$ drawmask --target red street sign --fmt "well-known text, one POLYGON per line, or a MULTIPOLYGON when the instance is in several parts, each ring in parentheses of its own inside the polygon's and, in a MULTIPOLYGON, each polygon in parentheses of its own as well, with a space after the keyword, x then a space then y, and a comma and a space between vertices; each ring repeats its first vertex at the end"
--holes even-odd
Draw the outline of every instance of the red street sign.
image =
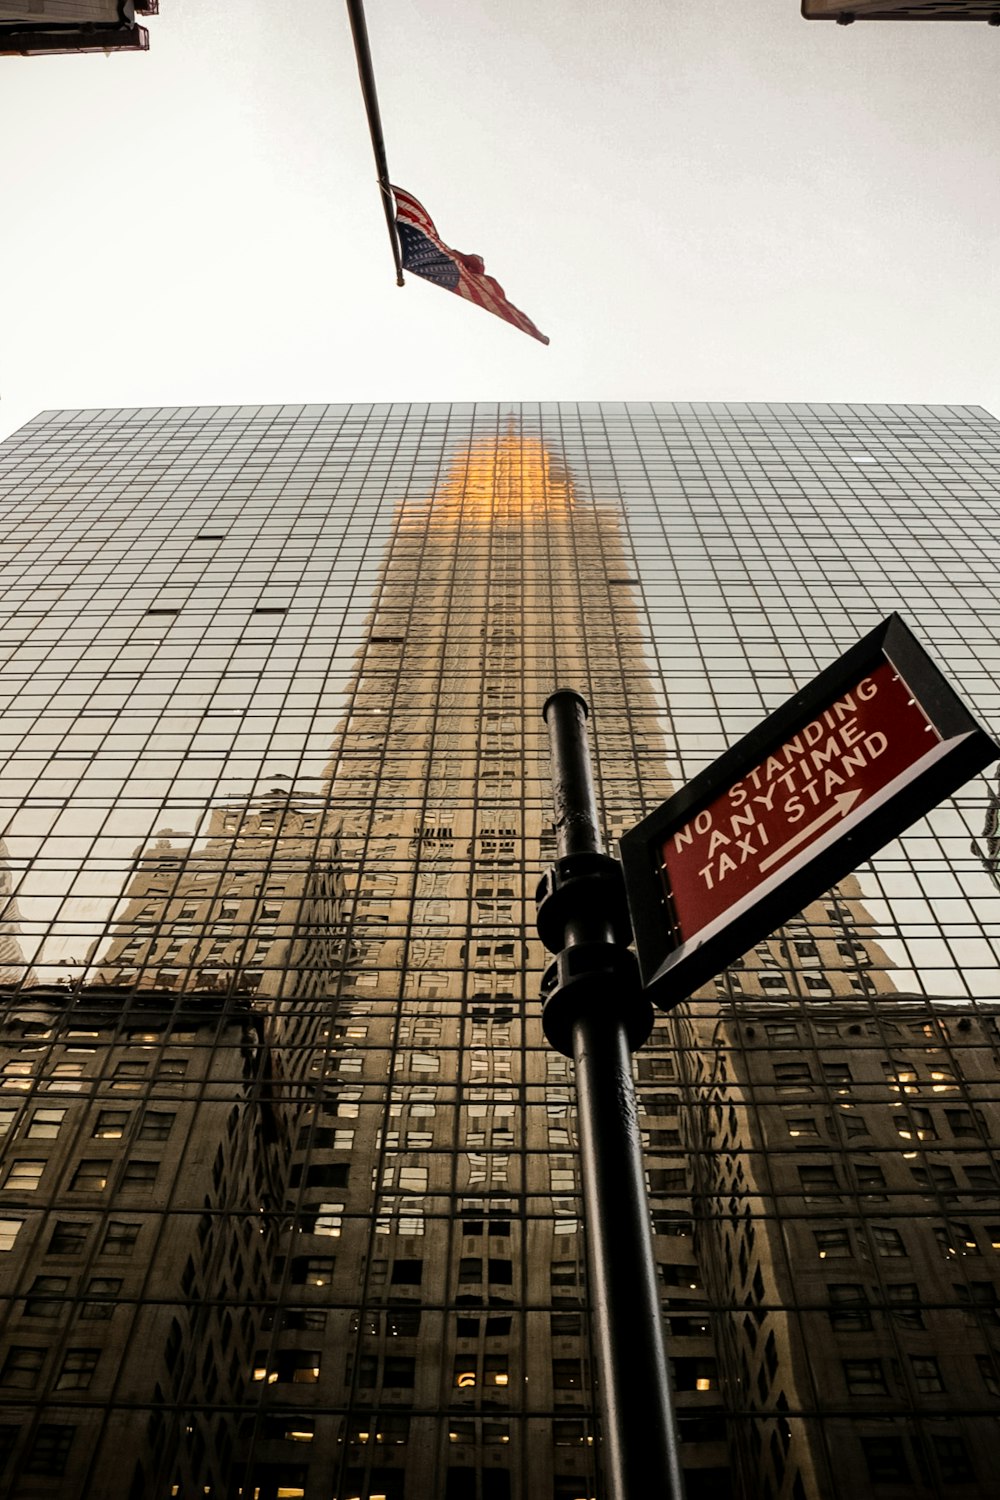
POLYGON ((898 616, 891 617, 694 781, 624 837, 620 844, 642 978, 655 1002, 668 1009, 705 982, 1000 755, 992 740, 980 729, 898 616))

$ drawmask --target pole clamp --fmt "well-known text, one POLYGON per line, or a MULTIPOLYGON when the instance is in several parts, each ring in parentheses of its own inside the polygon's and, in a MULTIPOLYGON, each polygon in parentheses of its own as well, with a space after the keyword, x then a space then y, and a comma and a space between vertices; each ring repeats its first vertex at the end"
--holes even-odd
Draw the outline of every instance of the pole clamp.
POLYGON ((615 942, 626 947, 632 942, 632 929, 621 865, 613 857, 597 852, 581 852, 559 858, 543 875, 536 892, 538 935, 549 952, 558 953, 564 948, 567 922, 595 920, 612 925, 615 942))
POLYGON ((541 985, 543 1031, 550 1045, 567 1057, 573 1057, 573 1024, 587 1011, 612 1005, 624 1024, 630 1050, 635 1051, 646 1041, 652 1031, 654 1014, 652 1006, 642 989, 636 956, 628 949, 609 942, 587 942, 564 948, 543 975, 541 985))

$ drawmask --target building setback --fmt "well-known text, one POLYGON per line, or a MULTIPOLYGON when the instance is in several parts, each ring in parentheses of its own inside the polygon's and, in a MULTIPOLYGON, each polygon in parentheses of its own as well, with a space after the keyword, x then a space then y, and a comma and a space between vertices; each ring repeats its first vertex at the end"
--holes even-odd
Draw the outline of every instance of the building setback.
MULTIPOLYGON (((890 610, 899 607, 940 655, 986 720, 997 719, 997 588, 987 566, 1000 469, 1000 425, 977 408, 634 405, 199 408, 43 414, 0 449, 5 560, 3 817, 0 1254, 0 1475, 12 1496, 295 1495, 357 1500, 590 1500, 601 1492, 589 1364, 571 1066, 541 1038, 532 891, 553 853, 540 704, 555 686, 576 686, 590 699, 607 835, 619 834, 890 610)), ((1000 1370, 998 891, 972 841, 984 832, 989 790, 978 782, 658 1025, 636 1062, 656 1244, 689 1497, 755 1494, 789 1500, 991 1494, 1000 1370)))

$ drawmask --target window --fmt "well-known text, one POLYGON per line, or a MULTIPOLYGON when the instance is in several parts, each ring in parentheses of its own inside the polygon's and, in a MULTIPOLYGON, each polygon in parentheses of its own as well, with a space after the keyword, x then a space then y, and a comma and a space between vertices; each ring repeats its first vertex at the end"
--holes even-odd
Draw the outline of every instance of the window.
POLYGON ((4 1189, 18 1190, 24 1192, 37 1190, 40 1181, 46 1164, 45 1160, 38 1160, 20 1159, 12 1163, 7 1177, 4 1183, 4 1189))
POLYGON ((989 1354, 977 1354, 976 1359, 982 1381, 988 1393, 995 1397, 1000 1396, 1000 1380, 997 1373, 997 1368, 989 1354))
POLYGON ((26 1134, 28 1138, 53 1139, 58 1135, 59 1129, 67 1113, 66 1108, 39 1108, 34 1111, 26 1134))
POLYGON ((954 1289, 957 1301, 965 1310, 965 1326, 978 1327, 980 1320, 992 1326, 1000 1323, 1000 1303, 996 1286, 991 1282, 972 1282, 968 1284, 955 1284, 954 1289))
POLYGON ((774 1065, 774 1073, 776 1092, 794 1092, 811 1086, 813 1082, 811 1071, 807 1062, 794 1061, 785 1063, 778 1063, 774 1065))
POLYGON ((906 1253, 903 1241, 899 1233, 894 1229, 887 1226, 871 1226, 871 1233, 876 1252, 881 1257, 903 1257, 906 1253))
POLYGON ((880 1359, 849 1359, 841 1361, 848 1392, 853 1395, 889 1394, 880 1359))
POLYGON ((0 1373, 0 1386, 29 1390, 35 1388, 45 1359, 46 1349, 32 1346, 15 1346, 9 1349, 0 1373))
POLYGON ((276 1382, 302 1384, 318 1383, 320 1375, 320 1351, 292 1350, 280 1350, 272 1356, 270 1368, 265 1354, 259 1352, 254 1358, 253 1379, 258 1382, 265 1381, 270 1385, 276 1382))
POLYGON ((885 1289, 892 1320, 897 1326, 914 1329, 923 1329, 925 1325, 919 1302, 919 1290, 917 1284, 906 1284, 887 1285, 885 1289))
POLYGON ((855 1174, 857 1179, 859 1190, 869 1200, 876 1199, 881 1201, 886 1199, 884 1174, 879 1166, 856 1159, 854 1165, 855 1174))
POLYGON ((977 1137, 980 1133, 970 1110, 963 1108, 945 1109, 944 1114, 952 1134, 957 1137, 977 1137))
POLYGON ((933 1357, 924 1355, 910 1355, 910 1361, 915 1387, 922 1394, 931 1394, 941 1392, 945 1389, 941 1376, 937 1359, 933 1357))
POLYGON ((140 1224, 111 1220, 108 1225, 101 1248, 103 1253, 126 1256, 131 1256, 139 1234, 140 1224))
POLYGON ((18 1218, 2 1217, 0 1221, 0 1252, 12 1250, 19 1232, 25 1220, 18 1218))
POLYGON ((811 1202, 836 1199, 839 1187, 835 1167, 827 1165, 805 1165, 798 1168, 801 1187, 807 1203, 811 1202))
POLYGON ((860 1284, 831 1284, 828 1288, 831 1307, 829 1314, 830 1326, 838 1332, 869 1331, 873 1327, 865 1287, 860 1284))
POLYGON ((60 1316, 66 1307, 66 1297, 69 1286, 69 1279, 65 1277, 51 1276, 37 1276, 32 1283, 25 1306, 25 1315, 31 1317, 42 1317, 51 1318, 60 1316))
POLYGON ((119 1139, 123 1136, 128 1123, 130 1112, 126 1110, 102 1110, 99 1114, 93 1132, 93 1138, 108 1139, 119 1139))
POLYGON ((69 1425, 41 1424, 39 1428, 33 1445, 27 1456, 24 1467, 25 1474, 60 1477, 65 1473, 70 1450, 76 1429, 69 1425))
POLYGON ((63 1363, 55 1383, 55 1390, 88 1390, 98 1361, 100 1351, 96 1349, 77 1349, 67 1351, 64 1357, 63 1363))
POLYGON ((852 1253, 849 1232, 846 1228, 833 1228, 813 1231, 819 1259, 850 1257, 852 1253))
POLYGON ((57 1221, 48 1246, 48 1253, 52 1255, 65 1255, 78 1254, 83 1251, 90 1225, 75 1221, 57 1221))
POLYGON ((390 1281, 394 1285, 420 1285, 422 1281, 423 1261, 419 1259, 397 1259, 393 1265, 390 1281))
POLYGON ((335 1261, 335 1257, 297 1257, 292 1261, 291 1278, 294 1285, 328 1286, 332 1283, 335 1261))
POLYGON ((82 1303, 79 1316, 81 1320, 104 1321, 111 1319, 112 1312, 123 1283, 121 1278, 91 1277, 87 1283, 84 1295, 89 1299, 82 1303))
POLYGON ((119 1089, 131 1089, 138 1086, 137 1081, 146 1078, 150 1066, 147 1062, 135 1061, 124 1061, 116 1064, 113 1070, 114 1088, 119 1089))
POLYGON ((0 1136, 6 1135, 13 1125, 18 1113, 17 1108, 0 1108, 0 1136))
POLYGON ((861 1436, 860 1441, 867 1466, 869 1479, 875 1483, 889 1483, 895 1481, 910 1482, 911 1475, 902 1438, 886 1436, 869 1437, 861 1436))
POLYGON ((947 1484, 975 1482, 975 1474, 963 1440, 956 1436, 935 1435, 931 1437, 942 1480, 947 1484))
POLYGON ((175 1117, 175 1113, 153 1110, 148 1110, 144 1113, 138 1136, 139 1141, 162 1141, 168 1138, 175 1117))
POLYGON ((583 1391, 584 1387, 584 1367, 581 1359, 553 1359, 552 1364, 552 1381, 554 1389, 583 1391))
POLYGON ((383 1386, 393 1388, 413 1388, 415 1379, 415 1358, 407 1356, 386 1356, 383 1371, 383 1386))
POLYGON ((112 1166, 110 1159, 86 1159, 79 1164, 70 1184, 71 1191, 98 1192, 106 1189, 112 1166))
POLYGON ((150 1189, 155 1183, 159 1167, 159 1163, 155 1161, 141 1161, 131 1160, 125 1164, 121 1184, 123 1188, 150 1189))

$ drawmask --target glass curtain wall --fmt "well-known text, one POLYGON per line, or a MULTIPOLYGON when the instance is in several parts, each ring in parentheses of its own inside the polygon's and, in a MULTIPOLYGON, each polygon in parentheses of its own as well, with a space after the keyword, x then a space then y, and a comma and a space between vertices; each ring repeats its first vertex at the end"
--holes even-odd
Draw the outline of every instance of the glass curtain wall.
MULTIPOLYGON (((600 1435, 594 1424, 571 1066, 541 1038, 533 888, 553 853, 541 702, 558 685, 588 696, 605 829, 610 842, 893 609, 905 614, 988 724, 999 725, 997 580, 989 561, 1000 471, 1000 425, 978 408, 639 404, 212 408, 45 413, 0 448, 3 721, 0 1084, 0 1471, 11 1495, 325 1497, 341 1500, 590 1500, 600 1494, 600 1435)), ((1000 1251, 995 796, 978 780, 658 1025, 636 1062, 656 1245, 689 1496, 990 1495, 1000 1380, 1000 1251)))

